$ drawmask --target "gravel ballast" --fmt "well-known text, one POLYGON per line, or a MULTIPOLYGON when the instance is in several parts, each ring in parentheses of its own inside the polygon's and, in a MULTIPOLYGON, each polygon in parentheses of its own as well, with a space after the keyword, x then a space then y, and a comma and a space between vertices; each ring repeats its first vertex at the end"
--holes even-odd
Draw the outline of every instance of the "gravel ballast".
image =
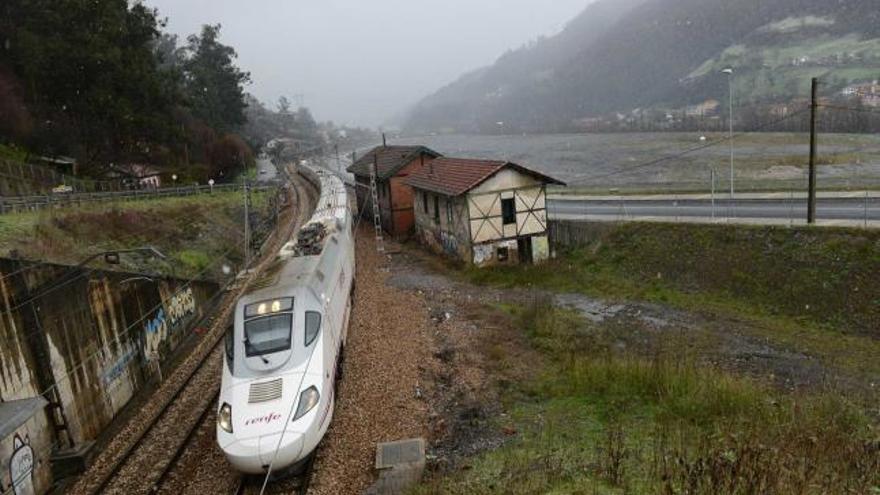
POLYGON ((354 308, 346 345, 344 371, 333 421, 319 450, 308 494, 315 495, 361 494, 377 478, 374 470, 375 450, 378 443, 428 435, 430 408, 421 392, 424 370, 434 365, 434 342, 429 331, 429 313, 423 298, 411 292, 396 289, 386 284, 388 259, 377 253, 370 226, 362 225, 359 230, 357 244, 357 276, 354 308))

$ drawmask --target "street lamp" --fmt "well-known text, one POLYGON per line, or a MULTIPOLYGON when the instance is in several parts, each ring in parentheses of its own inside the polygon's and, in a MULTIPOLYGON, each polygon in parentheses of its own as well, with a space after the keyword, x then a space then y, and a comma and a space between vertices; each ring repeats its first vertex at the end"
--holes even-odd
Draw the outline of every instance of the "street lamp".
POLYGON ((721 71, 724 74, 728 75, 729 103, 729 139, 730 165, 730 207, 733 208, 734 196, 734 173, 733 122, 733 98, 732 100, 733 90, 732 83, 734 72, 734 68, 727 68, 721 71))

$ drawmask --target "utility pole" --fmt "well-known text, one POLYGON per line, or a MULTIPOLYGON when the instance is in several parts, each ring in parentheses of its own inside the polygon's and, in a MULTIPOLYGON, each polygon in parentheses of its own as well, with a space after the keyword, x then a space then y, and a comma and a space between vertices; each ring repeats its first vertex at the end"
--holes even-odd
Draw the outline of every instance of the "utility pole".
POLYGON ((715 168, 710 167, 711 194, 711 206, 712 210, 711 214, 713 222, 714 223, 716 216, 715 186, 716 181, 715 174, 715 168))
POLYGON ((819 83, 818 78, 812 78, 811 103, 810 142, 809 177, 808 208, 807 224, 815 224, 816 218, 816 202, 817 198, 816 189, 816 176, 817 144, 818 105, 818 87, 819 83))
POLYGON ((244 183, 244 266, 246 271, 250 263, 250 237, 249 214, 249 190, 247 180, 245 180, 244 183))

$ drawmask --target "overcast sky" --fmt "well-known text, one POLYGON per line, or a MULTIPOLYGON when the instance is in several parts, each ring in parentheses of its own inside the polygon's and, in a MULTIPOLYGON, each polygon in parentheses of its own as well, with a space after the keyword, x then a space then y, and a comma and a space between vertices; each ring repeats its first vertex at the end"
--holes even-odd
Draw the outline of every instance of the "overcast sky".
POLYGON ((169 19, 168 32, 180 35, 182 40, 206 23, 222 23, 221 41, 234 47, 239 53, 239 67, 250 72, 254 83, 247 90, 273 106, 279 96, 302 94, 318 120, 372 126, 377 126, 464 73, 491 63, 508 49, 517 47, 540 35, 557 33, 592 0, 186 0, 144 0, 169 19))

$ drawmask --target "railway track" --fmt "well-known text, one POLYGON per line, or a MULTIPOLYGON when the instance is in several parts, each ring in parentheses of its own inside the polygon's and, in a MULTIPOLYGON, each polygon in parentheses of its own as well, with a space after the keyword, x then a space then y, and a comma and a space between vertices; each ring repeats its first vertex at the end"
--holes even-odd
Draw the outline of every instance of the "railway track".
POLYGON ((236 480, 236 484, 232 492, 236 495, 306 495, 311 480, 314 459, 305 468, 302 474, 288 476, 280 479, 272 480, 268 484, 264 484, 265 479, 261 476, 253 477, 241 476, 236 480))
MULTIPOLYGON (((116 454, 103 459, 100 455, 90 470, 68 493, 76 494, 121 493, 126 495, 160 492, 177 466, 180 459, 203 425, 210 420, 213 425, 223 361, 222 343, 225 331, 232 317, 234 303, 251 282, 249 277, 241 283, 237 283, 228 291, 213 320, 208 326, 209 330, 205 339, 195 350, 192 357, 183 363, 156 394, 162 402, 157 406, 149 407, 155 411, 135 433, 127 435, 128 441, 116 454)), ((280 224, 288 226, 277 231, 270 247, 252 272, 259 272, 274 258, 274 254, 309 217, 316 198, 314 187, 305 180, 292 183, 291 194, 292 211, 280 224)))

